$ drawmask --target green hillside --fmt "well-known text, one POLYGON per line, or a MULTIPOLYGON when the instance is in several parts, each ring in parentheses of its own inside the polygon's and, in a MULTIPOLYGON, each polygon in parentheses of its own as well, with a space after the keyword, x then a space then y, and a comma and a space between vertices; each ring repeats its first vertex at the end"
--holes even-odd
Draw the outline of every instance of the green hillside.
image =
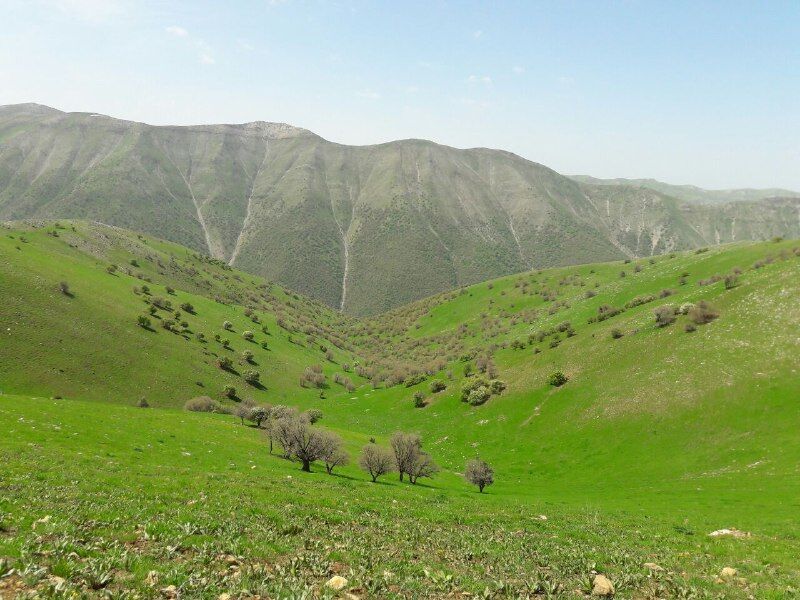
POLYGON ((176 245, 103 225, 66 222, 7 225, 0 233, 0 415, 4 469, 0 478, 0 557, 7 556, 0 591, 37 588, 47 598, 75 589, 91 597, 135 588, 141 597, 160 597, 173 584, 187 597, 293 597, 324 592, 323 584, 336 573, 349 579, 345 590, 359 597, 444 597, 465 592, 482 597, 577 596, 590 591, 593 571, 609 575, 620 597, 790 597, 800 576, 798 527, 800 354, 800 244, 795 241, 743 243, 643 259, 526 272, 434 296, 371 319, 351 319, 308 299, 176 245), (240 398, 323 410, 321 425, 340 433, 354 460, 331 478, 318 463, 311 474, 269 452, 264 434, 228 414, 193 414, 180 409, 188 398, 207 394, 229 409, 239 405, 221 394, 225 385, 234 385, 240 398), (412 487, 390 476, 373 485, 354 459, 371 437, 381 446, 397 430, 416 432, 443 472, 412 487), (480 495, 460 478, 466 461, 478 455, 494 467, 496 483, 480 495), (506 387, 477 406, 460 400, 463 387, 482 378, 501 381, 506 387), (193 305, 193 314, 156 308, 149 330, 136 324, 157 298, 193 305), (328 380, 323 388, 299 385, 306 367, 319 364, 328 380), (744 539, 706 535, 724 527, 751 532, 744 539), (246 369, 261 373, 261 389, 243 382, 246 369), (737 578, 717 580, 723 566, 738 569, 737 578), (653 311, 669 304, 678 314, 661 309, 663 326, 657 326, 653 311), (558 388, 547 381, 558 370, 568 379, 558 388), (216 366, 221 355, 233 359, 232 372, 216 366), (353 381, 352 392, 334 381, 343 376, 353 381), (169 332, 160 325, 165 318, 179 322, 169 332), (415 407, 413 393, 421 391, 423 407, 415 407), (154 409, 134 407, 143 396, 154 409), (446 389, 432 393, 433 381, 441 381, 446 389), (215 340, 229 338, 231 351, 215 340), (250 349, 253 365, 240 357, 250 349))
POLYGON ((403 140, 371 146, 347 146, 330 142, 306 130, 283 124, 259 122, 238 125, 152 126, 89 113, 67 113, 37 105, 0 106, 0 219, 56 218, 92 220, 147 233, 176 242, 254 274, 259 274, 352 315, 373 315, 449 289, 529 269, 650 255, 734 241, 769 239, 776 236, 799 238, 798 197, 700 207, 645 187, 581 184, 544 166, 507 152, 480 148, 461 150, 422 140, 403 140))

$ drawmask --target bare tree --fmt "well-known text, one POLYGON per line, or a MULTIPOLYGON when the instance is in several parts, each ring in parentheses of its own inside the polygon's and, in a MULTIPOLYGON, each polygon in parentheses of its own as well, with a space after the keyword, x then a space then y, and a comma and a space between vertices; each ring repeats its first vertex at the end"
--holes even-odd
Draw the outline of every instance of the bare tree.
POLYGON ((283 419, 297 414, 297 409, 292 407, 288 407, 284 405, 274 405, 270 411, 265 425, 266 433, 270 443, 270 454, 272 454, 274 441, 277 441, 284 449, 284 457, 288 459, 290 455, 284 443, 288 443, 285 428, 278 427, 278 423, 283 419))
POLYGON ((395 461, 391 452, 375 444, 371 443, 364 446, 359 460, 359 464, 362 470, 366 471, 371 476, 373 483, 379 477, 393 471, 395 461))
POLYGON ((430 477, 439 472, 440 468, 436 464, 428 453, 420 450, 416 455, 410 465, 409 465, 407 473, 412 484, 416 484, 419 478, 430 477))
POLYGON ((302 471, 311 472, 310 466, 312 462, 319 460, 323 457, 326 446, 326 435, 321 431, 312 427, 307 419, 297 416, 283 417, 275 423, 280 434, 281 444, 286 455, 302 462, 302 471))
POLYGON ((399 480, 403 481, 404 474, 409 474, 412 466, 421 452, 421 440, 419 435, 415 434, 407 434, 399 431, 392 435, 390 442, 392 450, 394 455, 395 465, 399 473, 399 480))
POLYGON ((325 463, 326 470, 328 474, 332 474, 334 467, 345 465, 349 463, 349 454, 343 448, 343 443, 341 437, 332 432, 322 431, 323 439, 323 446, 321 458, 325 463))
POLYGON ((478 459, 473 459, 467 463, 464 475, 465 479, 470 483, 478 486, 480 493, 482 493, 485 487, 494 483, 494 476, 493 469, 485 461, 478 459))

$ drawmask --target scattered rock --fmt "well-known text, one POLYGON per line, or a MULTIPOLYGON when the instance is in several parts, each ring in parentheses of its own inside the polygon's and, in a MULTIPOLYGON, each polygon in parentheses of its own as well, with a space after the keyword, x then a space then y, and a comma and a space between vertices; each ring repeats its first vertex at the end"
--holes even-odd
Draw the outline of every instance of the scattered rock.
POLYGON ((647 569, 654 572, 663 572, 664 570, 661 566, 655 563, 649 562, 643 564, 643 566, 647 569))
POLYGON ((547 516, 542 514, 543 515, 538 515, 538 517, 537 518, 542 521, 544 521, 548 520, 548 518, 547 516))
POLYGON ((32 524, 32 528, 35 528, 37 525, 44 524, 48 523, 51 519, 51 515, 47 515, 37 520, 32 524))
POLYGON ((219 595, 218 600, 231 600, 232 596, 228 593, 223 593, 219 595))
POLYGON ((325 586, 336 591, 342 590, 348 584, 348 580, 342 576, 336 575, 329 579, 325 584, 325 586))
POLYGON ((157 571, 151 569, 148 573, 145 579, 145 584, 149 586, 154 587, 158 582, 159 575, 157 571))
POLYGON ((345 595, 345 599, 348 600, 360 600, 360 597, 354 594, 350 593, 346 593, 345 595))
POLYGON ((233 555, 227 555, 225 558, 225 562, 229 564, 230 565, 238 565, 239 563, 238 559, 233 555))
POLYGON ((173 600, 171 599, 176 599, 178 595, 177 591, 177 587, 175 585, 171 585, 166 587, 161 590, 163 596, 168 599, 173 600))
POLYGON ((612 582, 604 575, 599 574, 594 577, 592 590, 591 594, 594 596, 602 596, 604 597, 613 596, 615 592, 612 582))
POLYGON ((720 577, 724 579, 729 579, 734 577, 739 573, 736 569, 729 567, 724 567, 720 573, 720 577))
POLYGON ((733 528, 724 528, 722 529, 716 530, 708 534, 711 537, 722 537, 727 536, 737 538, 744 538, 749 537, 752 535, 750 532, 746 532, 733 528))

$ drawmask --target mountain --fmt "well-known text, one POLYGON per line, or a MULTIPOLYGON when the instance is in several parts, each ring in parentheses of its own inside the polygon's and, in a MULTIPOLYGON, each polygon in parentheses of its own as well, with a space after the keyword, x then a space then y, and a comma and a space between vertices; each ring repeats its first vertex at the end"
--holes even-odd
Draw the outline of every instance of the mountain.
POLYGON ((0 597, 99 597, 273 598, 334 597, 324 583, 339 574, 348 592, 362 598, 483 598, 590 597, 594 572, 610 577, 620 598, 782 598, 798 582, 800 461, 799 348, 800 241, 744 242, 647 258, 529 271, 441 293, 371 318, 354 318, 182 246, 108 225, 62 220, 0 224, 0 490, 0 597), (268 444, 267 431, 229 414, 245 400, 323 411, 317 427, 339 434, 352 460, 329 475, 317 460, 309 474, 268 444), (386 446, 395 431, 415 432, 441 471, 413 486, 393 473, 373 484, 356 459, 364 446, 386 446), (463 480, 465 462, 478 456, 493 466, 495 483, 482 494, 463 480), (181 411, 186 400, 205 395, 217 403, 217 415, 181 411), (485 381, 496 393, 463 399, 463 389, 485 381), (319 385, 300 385, 307 367, 327 377, 319 385), (742 538, 707 535, 723 528, 737 528, 742 538), (723 566, 739 570, 737 578, 719 578, 723 566), (261 374, 258 386, 244 381, 247 370, 261 374), (559 370, 567 382, 550 384, 559 370))
POLYGON ((800 199, 789 198, 711 206, 689 205, 654 190, 638 187, 583 184, 508 152, 478 148, 462 150, 416 139, 363 147, 334 144, 304 129, 272 123, 178 127, 148 125, 87 113, 68 113, 30 104, 0 107, 0 219, 47 218, 83 218, 144 232, 182 244, 250 272, 278 282, 353 315, 374 314, 441 291, 528 269, 649 255, 736 240, 800 236, 800 199))
POLYGON ((651 179, 633 179, 623 178, 603 179, 585 175, 575 175, 570 177, 581 183, 595 185, 628 186, 650 189, 686 202, 710 204, 719 204, 744 201, 756 201, 774 197, 795 198, 800 197, 800 192, 780 188, 752 189, 748 188, 734 189, 710 190, 691 185, 674 185, 651 179))

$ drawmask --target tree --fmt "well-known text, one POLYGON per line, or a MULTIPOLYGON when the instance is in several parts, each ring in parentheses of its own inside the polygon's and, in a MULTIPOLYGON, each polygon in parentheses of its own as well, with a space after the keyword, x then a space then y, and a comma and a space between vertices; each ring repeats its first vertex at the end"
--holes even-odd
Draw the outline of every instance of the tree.
POLYGON ((226 385, 223 389, 223 396, 229 399, 233 399, 236 398, 236 388, 230 385, 226 385))
POLYGON ((230 371, 233 367, 231 359, 225 356, 222 356, 217 358, 217 366, 221 369, 230 371))
POLYGON ((223 329, 230 331, 233 329, 233 326, 231 322, 229 321, 224 321, 223 324, 223 329))
POLYGON ((310 464, 321 459, 326 448, 326 436, 320 430, 313 428, 307 420, 298 416, 291 416, 279 420, 277 424, 281 433, 282 444, 285 454, 302 462, 302 471, 311 472, 310 464))
POLYGON ((147 317, 143 315, 141 315, 137 317, 137 324, 141 327, 146 329, 150 329, 151 327, 151 320, 147 317))
POLYGON ((251 350, 244 350, 242 353, 242 359, 247 363, 248 363, 252 364, 254 356, 251 350))
POLYGON ((304 414, 305 418, 312 424, 314 424, 323 418, 323 410, 313 408, 308 410, 304 414))
POLYGON ((494 483, 494 476, 493 469, 485 461, 478 459, 473 459, 467 463, 464 475, 466 481, 478 487, 481 494, 485 487, 494 483))
POLYGON ((268 419, 270 412, 270 408, 266 406, 254 406, 249 409, 248 414, 246 418, 251 421, 254 422, 257 428, 261 428, 262 423, 268 419))
POLYGON ((190 314, 194 314, 195 310, 192 304, 187 302, 185 302, 180 305, 181 309, 190 314))
MULTIPOLYGON (((283 441, 280 437, 278 422, 282 419, 289 416, 293 416, 297 414, 297 409, 283 405, 274 405, 271 409, 265 424, 266 434, 269 440, 270 446, 270 454, 272 454, 274 441, 278 441, 279 445, 283 441)), ((289 457, 285 453, 285 457, 289 457)))
POLYGON ((416 484, 418 479, 422 477, 430 477, 439 472, 439 468, 428 453, 420 450, 415 456, 408 468, 407 473, 412 484, 416 484))
POLYGON ((392 472, 394 465, 394 458, 391 452, 386 449, 371 443, 365 445, 359 458, 359 465, 361 469, 368 473, 372 477, 372 482, 376 482, 378 477, 392 472))
POLYGON ((253 332, 248 330, 243 332, 242 335, 243 338, 248 341, 252 341, 254 337, 254 336, 253 332))
POLYGON ((59 284, 59 289, 62 294, 66 296, 72 296, 72 294, 70 288, 69 283, 65 281, 61 281, 59 284))
POLYGON ((568 381, 568 377, 564 373, 560 371, 556 371, 548 377, 548 382, 551 386, 558 387, 562 386, 568 381))
POLYGON ((323 439, 323 446, 321 455, 321 459, 325 462, 325 467, 328 474, 332 474, 334 467, 349 464, 349 454, 343 448, 343 443, 341 438, 337 434, 325 431, 321 432, 323 439))
POLYGON ((404 474, 409 474, 412 466, 417 457, 421 451, 421 440, 419 435, 415 434, 408 434, 397 431, 391 438, 390 443, 395 461, 395 466, 399 473, 399 480, 403 481, 404 474))
POLYGON ((245 371, 243 375, 243 379, 249 384, 255 386, 259 385, 260 379, 260 374, 256 371, 245 371))
POLYGON ((241 419, 241 424, 244 425, 245 419, 249 420, 250 414, 254 406, 250 401, 243 401, 236 406, 233 411, 233 415, 241 419))

